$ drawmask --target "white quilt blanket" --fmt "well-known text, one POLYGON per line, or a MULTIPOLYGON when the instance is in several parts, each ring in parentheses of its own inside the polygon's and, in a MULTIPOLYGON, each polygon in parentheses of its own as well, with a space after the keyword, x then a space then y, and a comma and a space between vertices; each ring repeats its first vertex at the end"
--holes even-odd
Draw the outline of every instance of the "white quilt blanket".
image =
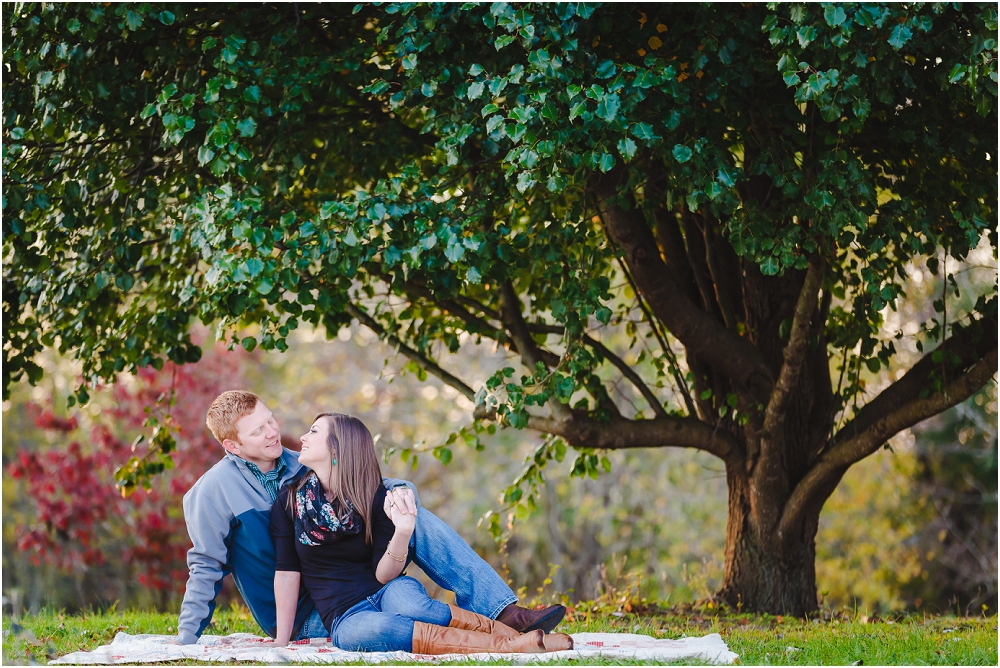
POLYGON ((575 646, 573 650, 541 654, 488 654, 431 656, 401 652, 385 652, 367 653, 345 651, 332 646, 327 639, 315 639, 293 643, 286 647, 268 647, 268 639, 243 633, 226 636, 203 636, 196 645, 181 646, 168 643, 174 636, 152 635, 131 635, 120 631, 112 643, 88 652, 75 652, 54 660, 49 664, 145 664, 186 659, 210 662, 241 661, 260 664, 283 663, 332 664, 354 661, 377 663, 392 661, 411 663, 469 658, 474 661, 507 660, 518 664, 544 662, 551 659, 594 657, 640 659, 661 663, 692 660, 716 664, 730 664, 737 658, 718 634, 669 640, 634 634, 580 633, 572 635, 575 646))

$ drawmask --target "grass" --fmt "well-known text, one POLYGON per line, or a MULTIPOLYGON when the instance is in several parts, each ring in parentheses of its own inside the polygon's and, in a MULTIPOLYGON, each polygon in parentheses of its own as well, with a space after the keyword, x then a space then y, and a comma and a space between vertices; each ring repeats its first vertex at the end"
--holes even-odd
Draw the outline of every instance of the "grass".
MULTIPOLYGON (((997 617, 914 616, 885 619, 853 614, 829 614, 814 620, 764 615, 734 614, 698 607, 666 609, 648 608, 640 614, 611 611, 604 606, 581 604, 572 609, 559 630, 567 632, 631 632, 665 639, 719 632, 743 665, 998 665, 997 617)), ((3 618, 3 665, 24 665, 42 663, 72 651, 89 650, 110 642, 118 632, 170 634, 175 632, 176 615, 133 611, 71 615, 45 610, 40 614, 15 620, 3 618)), ((217 612, 207 634, 222 635, 238 632, 260 633, 246 610, 238 607, 217 612)), ((644 662, 591 659, 553 662, 549 665, 640 665, 644 662)))

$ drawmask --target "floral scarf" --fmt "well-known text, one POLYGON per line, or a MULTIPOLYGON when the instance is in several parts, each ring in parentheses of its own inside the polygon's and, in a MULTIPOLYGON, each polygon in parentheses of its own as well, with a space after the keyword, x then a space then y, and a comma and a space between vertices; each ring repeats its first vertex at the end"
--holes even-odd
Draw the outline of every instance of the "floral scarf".
POLYGON ((299 542, 308 546, 315 546, 336 542, 346 536, 360 533, 363 520, 349 501, 346 512, 338 514, 332 503, 327 499, 318 477, 314 472, 310 472, 304 484, 296 491, 294 525, 299 542))

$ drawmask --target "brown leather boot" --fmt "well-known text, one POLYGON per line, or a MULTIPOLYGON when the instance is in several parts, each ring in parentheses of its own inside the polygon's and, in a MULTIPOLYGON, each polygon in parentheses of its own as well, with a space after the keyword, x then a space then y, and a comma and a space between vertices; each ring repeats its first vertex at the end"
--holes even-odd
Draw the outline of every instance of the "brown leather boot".
POLYGON ((414 622, 414 629, 412 639, 412 653, 433 655, 453 653, 467 654, 484 652, 497 653, 542 653, 547 651, 544 642, 545 634, 539 630, 511 638, 505 636, 417 622, 414 622))
POLYGON ((449 605, 452 617, 449 627, 468 630, 514 638, 521 634, 508 626, 484 616, 466 610, 453 605, 449 605))
POLYGON ((543 636, 544 645, 547 652, 561 651, 573 649, 574 645, 573 639, 569 635, 561 633, 551 633, 543 636))
POLYGON ((542 610, 532 610, 521 607, 516 604, 510 604, 497 616, 496 620, 520 632, 525 632, 540 629, 547 633, 553 630, 563 618, 567 609, 561 605, 554 605, 542 610))

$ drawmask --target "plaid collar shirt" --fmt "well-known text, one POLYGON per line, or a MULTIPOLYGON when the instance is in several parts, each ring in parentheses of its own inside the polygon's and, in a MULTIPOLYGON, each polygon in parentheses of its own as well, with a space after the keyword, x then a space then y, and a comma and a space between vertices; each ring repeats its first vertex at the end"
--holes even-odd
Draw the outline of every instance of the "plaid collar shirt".
POLYGON ((283 457, 279 457, 276 461, 275 467, 270 471, 266 473, 262 472, 256 464, 239 458, 266 490, 272 503, 276 500, 280 486, 281 478, 287 467, 283 457))

